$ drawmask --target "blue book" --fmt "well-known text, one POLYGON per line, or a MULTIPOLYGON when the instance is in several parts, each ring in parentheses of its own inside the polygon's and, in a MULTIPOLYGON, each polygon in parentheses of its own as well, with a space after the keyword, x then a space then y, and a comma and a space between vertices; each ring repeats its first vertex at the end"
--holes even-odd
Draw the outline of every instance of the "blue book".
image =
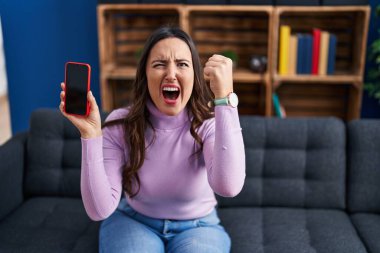
POLYGON ((335 35, 334 34, 330 34, 329 43, 328 57, 327 68, 327 74, 330 75, 334 74, 335 70, 335 65, 336 51, 337 39, 335 35))
POLYGON ((311 74, 312 70, 312 60, 313 42, 313 36, 310 34, 305 34, 305 73, 307 74, 311 74))
POLYGON ((296 73, 299 74, 305 74, 304 69, 304 64, 305 66, 304 60, 305 42, 304 35, 302 34, 297 34, 298 45, 297 46, 297 60, 296 73))

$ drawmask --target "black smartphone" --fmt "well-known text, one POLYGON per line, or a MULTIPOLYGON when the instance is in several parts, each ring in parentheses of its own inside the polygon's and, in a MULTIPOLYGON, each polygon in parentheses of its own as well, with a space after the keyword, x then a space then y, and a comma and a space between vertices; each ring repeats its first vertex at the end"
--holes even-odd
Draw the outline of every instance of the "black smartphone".
POLYGON ((85 63, 71 62, 67 62, 65 65, 65 107, 64 109, 66 113, 79 116, 88 116, 90 111, 90 107, 89 103, 87 99, 87 94, 90 89, 91 68, 89 64, 85 63))

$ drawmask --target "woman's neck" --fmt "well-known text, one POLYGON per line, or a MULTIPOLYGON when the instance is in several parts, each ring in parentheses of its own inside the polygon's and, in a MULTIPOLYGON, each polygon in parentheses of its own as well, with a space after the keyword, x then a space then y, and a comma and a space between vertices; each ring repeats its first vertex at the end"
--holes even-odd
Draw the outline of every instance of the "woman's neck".
POLYGON ((168 130, 172 130, 181 127, 189 121, 189 115, 187 107, 186 107, 178 114, 174 116, 170 116, 163 113, 159 110, 151 100, 152 99, 148 99, 147 102, 147 107, 150 113, 150 120, 152 124, 155 129, 168 130))

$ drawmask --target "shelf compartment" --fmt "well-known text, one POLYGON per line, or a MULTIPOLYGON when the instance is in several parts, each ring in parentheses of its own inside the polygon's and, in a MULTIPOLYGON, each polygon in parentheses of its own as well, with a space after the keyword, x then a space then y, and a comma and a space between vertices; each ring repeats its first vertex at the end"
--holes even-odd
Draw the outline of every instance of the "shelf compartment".
POLYGON ((179 11, 177 5, 135 5, 122 4, 118 5, 99 5, 98 10, 99 32, 100 50, 101 60, 103 64, 107 64, 111 63, 117 66, 136 66, 139 56, 148 37, 154 30, 164 25, 170 25, 179 26, 179 11))
POLYGON ((357 118, 359 111, 355 109, 360 106, 360 101, 356 100, 360 97, 355 93, 362 91, 350 83, 343 84, 329 83, 315 83, 311 84, 307 83, 302 84, 298 83, 287 82, 280 85, 276 91, 279 97, 281 105, 285 108, 287 117, 313 116, 317 117, 322 116, 334 116, 346 120, 357 118))
MULTIPOLYGON (((270 34, 271 17, 273 9, 270 7, 261 7, 243 6, 243 8, 230 6, 224 8, 205 6, 188 6, 189 33, 194 40, 201 58, 202 64, 205 64, 210 56, 214 54, 220 54, 224 51, 232 51, 236 53, 238 57, 237 68, 244 69, 246 73, 250 72, 249 64, 251 56, 265 56, 269 59, 270 40, 269 38, 270 34)), ((257 78, 253 76, 253 79, 257 78)))
POLYGON ((240 115, 258 115, 265 116, 265 86, 261 84, 256 83, 252 84, 242 83, 234 83, 234 92, 238 95, 239 99, 239 103, 238 110, 240 115))
MULTIPOLYGON (((275 25, 274 41, 273 45, 275 54, 273 54, 273 71, 277 74, 278 68, 279 29, 281 25, 288 25, 291 29, 291 34, 304 33, 312 34, 313 28, 318 28, 328 32, 337 36, 337 44, 336 55, 335 72, 350 76, 363 76, 365 61, 365 55, 370 9, 368 6, 356 6, 354 7, 279 7, 275 9, 276 14, 274 19, 275 25)), ((340 82, 339 77, 336 81, 340 82)), ((353 82, 358 81, 354 78, 353 82)), ((335 79, 330 80, 335 82, 335 79)))

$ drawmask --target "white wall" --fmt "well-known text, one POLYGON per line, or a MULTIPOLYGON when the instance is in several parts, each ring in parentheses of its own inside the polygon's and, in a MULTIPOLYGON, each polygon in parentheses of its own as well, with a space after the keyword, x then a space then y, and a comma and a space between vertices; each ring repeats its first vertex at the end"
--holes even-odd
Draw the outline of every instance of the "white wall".
POLYGON ((5 58, 4 53, 2 29, 1 20, 1 16, 0 19, 0 96, 6 95, 7 93, 7 78, 6 73, 5 58))

